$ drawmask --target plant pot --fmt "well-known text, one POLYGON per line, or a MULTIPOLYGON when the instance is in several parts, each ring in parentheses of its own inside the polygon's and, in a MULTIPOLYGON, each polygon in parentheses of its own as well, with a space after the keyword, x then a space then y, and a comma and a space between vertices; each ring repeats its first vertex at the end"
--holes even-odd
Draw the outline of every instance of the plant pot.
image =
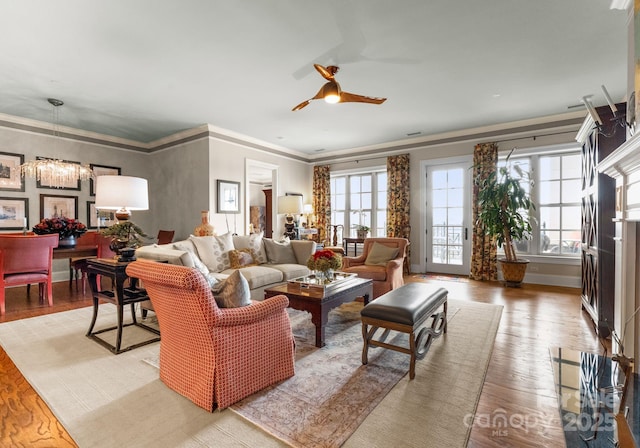
POLYGON ((505 259, 499 259, 501 266, 504 281, 506 286, 515 287, 519 287, 521 284, 526 272, 527 266, 529 264, 529 260, 525 259, 519 259, 516 261, 508 261, 505 259))
POLYGON ((366 239, 368 234, 368 231, 362 230, 357 230, 357 238, 360 239, 366 239))
POLYGON ((59 240, 58 247, 61 248, 73 248, 75 247, 77 243, 76 238, 75 236, 68 236, 70 237, 60 238, 59 240))

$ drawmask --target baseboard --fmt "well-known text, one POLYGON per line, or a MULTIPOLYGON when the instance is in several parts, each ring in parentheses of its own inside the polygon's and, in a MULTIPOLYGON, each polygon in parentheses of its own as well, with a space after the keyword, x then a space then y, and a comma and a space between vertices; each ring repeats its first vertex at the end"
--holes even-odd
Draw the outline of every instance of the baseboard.
MULTIPOLYGON (((537 274, 526 272, 523 283, 539 284, 542 285, 559 286, 575 288, 581 288, 581 279, 580 277, 537 274)), ((502 280, 501 272, 499 272, 499 279, 502 280)))

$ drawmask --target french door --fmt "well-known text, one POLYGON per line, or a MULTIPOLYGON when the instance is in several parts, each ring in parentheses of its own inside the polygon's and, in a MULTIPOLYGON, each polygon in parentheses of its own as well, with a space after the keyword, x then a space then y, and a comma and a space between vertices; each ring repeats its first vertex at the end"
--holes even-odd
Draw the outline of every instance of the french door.
POLYGON ((431 165, 427 166, 426 173, 426 268, 427 272, 468 275, 470 268, 470 242, 469 233, 471 229, 470 184, 471 175, 469 162, 460 162, 451 164, 431 165))

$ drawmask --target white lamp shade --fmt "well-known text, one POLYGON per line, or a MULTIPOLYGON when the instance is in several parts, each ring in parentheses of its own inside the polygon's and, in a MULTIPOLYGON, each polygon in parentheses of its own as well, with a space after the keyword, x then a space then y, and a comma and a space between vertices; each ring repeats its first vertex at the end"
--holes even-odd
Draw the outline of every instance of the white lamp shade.
POLYGON ((278 214, 288 214, 292 215, 297 214, 301 214, 303 211, 302 196, 279 196, 278 199, 278 214))
POLYGON ((101 175, 96 178, 96 192, 95 209, 110 209, 117 210, 123 208, 129 210, 148 210, 149 206, 148 201, 148 185, 146 179, 128 176, 108 175, 101 175))
POLYGON ((304 204, 303 208, 303 212, 306 214, 310 214, 313 213, 313 208, 312 204, 304 204))

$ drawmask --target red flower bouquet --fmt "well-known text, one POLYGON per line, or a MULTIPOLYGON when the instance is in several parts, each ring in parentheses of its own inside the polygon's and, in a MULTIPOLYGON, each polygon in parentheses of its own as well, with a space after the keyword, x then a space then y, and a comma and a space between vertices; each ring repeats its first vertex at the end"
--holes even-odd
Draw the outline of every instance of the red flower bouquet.
POLYGON ((55 217, 53 218, 48 218, 42 219, 40 223, 36 224, 33 228, 33 232, 37 234, 59 234, 59 238, 67 238, 72 236, 77 237, 88 231, 86 225, 77 220, 64 217, 55 217))

